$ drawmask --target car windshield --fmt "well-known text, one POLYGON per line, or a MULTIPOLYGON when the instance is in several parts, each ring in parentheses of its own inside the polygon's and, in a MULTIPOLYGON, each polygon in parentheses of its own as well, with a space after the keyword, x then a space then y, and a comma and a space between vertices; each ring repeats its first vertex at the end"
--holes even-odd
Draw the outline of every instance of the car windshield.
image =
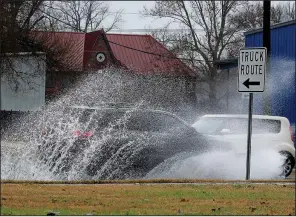
MULTIPOLYGON (((217 135, 221 134, 223 130, 227 131, 227 134, 247 134, 248 126, 248 119, 246 118, 234 118, 214 117, 201 117, 193 126, 197 131, 204 134, 217 135)), ((259 119, 253 119, 252 122, 252 134, 278 133, 280 132, 280 130, 281 124, 279 120, 259 119)))
POLYGON ((87 129, 91 130, 92 129, 101 130, 111 126, 118 128, 123 127, 128 130, 135 131, 163 132, 171 130, 177 128, 184 128, 188 127, 181 121, 176 118, 163 113, 154 112, 148 111, 130 111, 126 110, 106 109, 99 110, 91 109, 76 109, 72 109, 67 111, 66 113, 75 113, 79 118, 78 122, 83 125, 87 125, 87 129))

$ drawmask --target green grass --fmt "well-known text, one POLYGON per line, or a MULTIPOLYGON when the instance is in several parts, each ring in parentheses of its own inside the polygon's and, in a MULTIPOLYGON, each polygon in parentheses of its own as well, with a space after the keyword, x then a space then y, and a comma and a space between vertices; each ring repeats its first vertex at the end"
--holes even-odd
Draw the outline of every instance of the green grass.
POLYGON ((271 184, 267 185, 243 184, 203 185, 185 184, 179 185, 171 184, 151 185, 143 184, 133 185, 117 184, 95 185, 56 185, 34 184, 2 184, 1 193, 1 200, 2 204, 1 211, 2 215, 45 215, 51 211, 55 212, 59 215, 84 215, 88 214, 99 215, 295 215, 295 186, 291 185, 281 185, 271 184))
POLYGON ((1 209, 1 214, 4 215, 20 216, 27 215, 47 215, 47 213, 52 212, 56 213, 58 215, 73 215, 74 212, 76 216, 77 215, 84 215, 87 214, 77 208, 77 210, 71 209, 73 210, 61 209, 57 210, 59 211, 52 210, 48 210, 41 208, 37 209, 27 208, 18 209, 14 208, 9 208, 5 206, 2 206, 1 209))

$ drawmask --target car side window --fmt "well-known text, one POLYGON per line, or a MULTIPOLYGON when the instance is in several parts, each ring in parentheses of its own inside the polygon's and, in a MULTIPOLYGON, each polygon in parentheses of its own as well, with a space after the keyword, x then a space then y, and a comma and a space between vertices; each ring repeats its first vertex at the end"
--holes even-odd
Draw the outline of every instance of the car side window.
MULTIPOLYGON (((279 133, 280 131, 280 121, 276 120, 255 119, 254 119, 252 121, 252 134, 256 134, 273 133, 279 133)), ((231 119, 228 121, 227 122, 227 129, 229 129, 231 134, 243 134, 248 132, 248 119, 246 118, 238 118, 236 119, 231 119)))
POLYGON ((133 131, 140 131, 157 132, 160 130, 159 121, 155 116, 155 115, 144 112, 133 112, 127 121, 126 126, 127 129, 133 131))
POLYGON ((123 118, 124 116, 124 112, 116 112, 104 111, 100 111, 94 115, 88 126, 88 129, 94 129, 98 131, 112 126, 115 128, 119 128, 119 125, 121 125, 123 121, 124 122, 123 118))
POLYGON ((230 119, 226 121, 225 122, 225 128, 230 130, 230 134, 242 134, 247 132, 248 128, 248 119, 242 118, 239 118, 235 119, 230 119))

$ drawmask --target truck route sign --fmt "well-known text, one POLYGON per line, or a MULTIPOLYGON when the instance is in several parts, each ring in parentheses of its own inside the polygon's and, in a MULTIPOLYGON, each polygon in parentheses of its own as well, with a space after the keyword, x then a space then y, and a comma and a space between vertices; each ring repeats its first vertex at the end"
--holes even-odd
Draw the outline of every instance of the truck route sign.
POLYGON ((238 69, 239 74, 238 79, 238 92, 247 92, 251 93, 256 92, 264 92, 265 86, 266 63, 267 52, 266 48, 262 47, 258 47, 256 48, 244 48, 240 49, 240 51, 238 69))

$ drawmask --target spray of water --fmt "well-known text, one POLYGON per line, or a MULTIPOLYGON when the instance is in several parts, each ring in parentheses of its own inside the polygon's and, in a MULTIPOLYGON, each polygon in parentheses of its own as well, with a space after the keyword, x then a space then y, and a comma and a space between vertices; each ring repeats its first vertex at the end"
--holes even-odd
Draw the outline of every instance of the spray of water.
POLYGON ((270 64, 270 70, 267 75, 266 88, 265 93, 256 93, 254 96, 254 111, 258 114, 264 114, 264 107, 263 100, 264 95, 267 95, 270 99, 271 107, 271 111, 273 115, 285 116, 289 118, 290 122, 295 122, 295 117, 293 108, 293 104, 295 104, 295 60, 291 60, 283 58, 273 58, 270 64))
POLYGON ((19 143, 13 142, 13 143, 1 141, 1 179, 6 180, 56 180, 56 178, 48 169, 45 165, 38 164, 33 157, 35 155, 31 152, 35 149, 29 147, 24 143, 19 143))
MULTIPOLYGON (((201 179, 213 179, 236 180, 244 180, 246 177, 246 155, 239 155, 233 151, 214 151, 203 154, 184 158, 179 156, 173 159, 169 159, 162 164, 152 170, 145 178, 178 178, 201 179)), ((274 179, 278 178, 281 171, 280 165, 284 162, 282 156, 277 152, 271 149, 269 150, 263 150, 253 153, 251 159, 251 171, 250 173, 251 179, 274 179), (262 161, 262 156, 266 157, 262 161)))
MULTIPOLYGON (((229 179, 244 179, 245 173, 245 157, 239 156, 235 153, 230 151, 216 151, 209 153, 199 154, 192 152, 180 153, 169 157, 163 163, 157 164, 148 173, 142 168, 130 169, 138 161, 145 161, 145 153, 154 156, 149 147, 162 142, 144 133, 135 135, 123 130, 118 134, 116 129, 120 126, 124 126, 129 116, 129 112, 139 108, 164 108, 167 102, 163 102, 164 99, 174 100, 179 101, 175 96, 167 97, 165 93, 159 92, 160 102, 154 101, 156 91, 141 93, 139 83, 129 76, 120 71, 114 69, 91 74, 82 79, 66 93, 46 106, 42 112, 32 113, 26 115, 13 121, 7 129, 2 133, 1 150, 1 179, 30 180, 63 180, 108 179, 153 178, 162 178, 166 177, 177 178, 206 178, 229 179), (120 103, 127 102, 134 104, 120 119, 106 126, 94 137, 85 139, 82 145, 77 142, 77 138, 73 137, 73 132, 78 129, 85 132, 87 126, 94 120, 101 116, 97 113, 91 114, 87 122, 82 125, 79 120, 82 113, 65 113, 62 108, 73 105, 106 105, 110 103, 120 103), (47 135, 42 137, 42 129, 46 129, 47 135)), ((278 177, 283 160, 279 154, 271 150, 264 150, 264 152, 257 152, 252 155, 252 168, 251 177, 264 179, 278 177), (263 164, 261 159, 264 154, 265 160, 263 164)), ((186 102, 183 102, 179 109, 186 106, 186 102)), ((146 162, 147 165, 152 162, 146 162)))

